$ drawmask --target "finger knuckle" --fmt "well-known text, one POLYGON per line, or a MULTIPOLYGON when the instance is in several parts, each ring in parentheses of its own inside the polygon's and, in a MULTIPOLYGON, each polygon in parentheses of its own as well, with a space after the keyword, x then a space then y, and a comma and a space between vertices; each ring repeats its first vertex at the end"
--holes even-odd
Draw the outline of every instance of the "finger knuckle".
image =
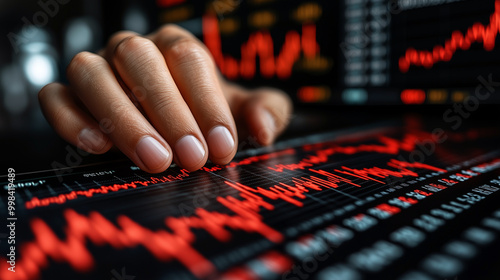
POLYGON ((106 107, 109 108, 108 113, 106 117, 112 120, 125 116, 131 115, 130 112, 135 108, 131 102, 129 102, 125 101, 120 98, 112 98, 107 101, 107 103, 106 107))
POLYGON ((150 40, 146 38, 137 35, 134 35, 123 38, 120 42, 118 42, 114 50, 114 54, 115 58, 122 59, 128 59, 131 55, 134 56, 139 52, 144 53, 142 54, 147 54, 156 49, 155 44, 150 40))
POLYGON ((156 41, 160 49, 162 49, 166 55, 176 63, 181 63, 187 61, 195 62, 198 61, 206 61, 210 62, 210 54, 206 48, 198 39, 181 27, 173 24, 169 24, 162 27, 158 32, 156 41))
POLYGON ((114 46, 116 43, 122 40, 123 40, 123 38, 132 36, 136 35, 136 33, 129 31, 122 30, 115 33, 111 36, 109 40, 109 44, 114 46))
POLYGON ((208 56, 206 50, 197 42, 191 38, 181 37, 171 43, 168 51, 168 55, 172 57, 177 63, 181 63, 187 61, 195 63, 199 63, 207 61, 208 56))
POLYGON ((275 92, 283 101, 282 105, 283 104, 285 104, 285 107, 288 108, 292 107, 292 105, 293 103, 291 98, 290 95, 283 91, 279 90, 275 92))
POLYGON ((103 58, 99 56, 89 52, 81 52, 76 54, 71 61, 68 66, 67 70, 67 74, 68 78, 77 77, 84 79, 89 77, 92 73, 96 71, 98 67, 101 67, 103 62, 103 58))
POLYGON ((157 100, 153 106, 153 111, 156 112, 167 112, 172 111, 168 109, 171 108, 172 108, 174 104, 173 105, 174 101, 170 98, 161 98, 157 100))
POLYGON ((167 37, 172 35, 173 34, 177 34, 185 32, 185 30, 179 26, 174 24, 166 24, 161 27, 160 28, 157 33, 161 37, 167 37))

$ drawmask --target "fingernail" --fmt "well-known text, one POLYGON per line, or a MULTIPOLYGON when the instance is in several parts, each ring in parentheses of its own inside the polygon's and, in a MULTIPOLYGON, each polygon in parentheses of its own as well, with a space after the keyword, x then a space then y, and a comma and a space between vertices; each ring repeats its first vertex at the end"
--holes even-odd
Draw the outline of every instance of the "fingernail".
POLYGON ((272 114, 267 110, 263 110, 263 115, 265 122, 264 126, 265 126, 263 137, 264 142, 269 143, 273 141, 276 130, 276 125, 275 120, 272 114))
POLYGON ((199 140, 195 137, 191 135, 186 135, 177 141, 175 148, 176 153, 179 160, 183 166, 188 167, 192 167, 197 165, 203 160, 205 155, 205 151, 202 145, 199 140))
POLYGON ((169 153, 157 140, 150 136, 146 136, 141 139, 138 143, 136 147, 136 152, 141 161, 146 165, 146 167, 152 170, 156 169, 159 167, 163 166, 168 159, 169 153))
POLYGON ((217 158, 224 158, 228 156, 233 151, 234 147, 234 140, 231 134, 227 128, 223 126, 215 126, 209 133, 207 139, 210 154, 217 158))
POLYGON ((103 134, 97 131, 91 129, 85 128, 83 129, 82 129, 78 136, 78 140, 86 147, 90 150, 93 151, 97 152, 101 150, 106 144, 103 134))

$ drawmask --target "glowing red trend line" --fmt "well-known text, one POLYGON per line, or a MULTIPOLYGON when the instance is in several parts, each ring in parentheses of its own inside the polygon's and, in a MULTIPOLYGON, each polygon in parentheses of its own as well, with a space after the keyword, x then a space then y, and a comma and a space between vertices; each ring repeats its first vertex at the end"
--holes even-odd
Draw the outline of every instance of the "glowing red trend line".
POLYGON ((82 190, 72 191, 68 193, 62 194, 55 196, 40 199, 35 197, 25 203, 25 207, 28 209, 32 209, 36 207, 45 206, 52 204, 62 204, 70 200, 74 200, 80 196, 87 197, 91 197, 97 194, 103 194, 112 192, 116 192, 121 190, 134 189, 140 186, 146 187, 147 186, 162 183, 180 180, 184 178, 189 176, 189 172, 185 169, 181 169, 179 175, 174 176, 172 175, 164 176, 160 178, 150 177, 150 180, 144 181, 134 181, 129 183, 121 184, 115 184, 108 186, 101 186, 98 188, 90 188, 86 190, 82 190))
MULTIPOLYGON (((123 184, 115 184, 108 186, 102 186, 95 188, 90 188, 86 190, 71 191, 71 192, 49 197, 43 198, 34 197, 25 203, 26 209, 34 209, 34 208, 47 206, 53 204, 64 204, 70 200, 74 200, 80 197, 92 197, 97 194, 103 194, 141 187, 145 187, 156 184, 182 180, 189 176, 189 172, 183 168, 178 175, 170 175, 159 178, 154 177, 150 177, 150 180, 144 181, 135 181, 123 184)), ((201 170, 208 172, 212 172, 224 169, 247 165, 280 156, 294 154, 296 150, 292 149, 287 149, 282 151, 249 157, 238 161, 234 161, 226 165, 216 165, 212 167, 202 167, 201 170)))
MULTIPOLYGON (((35 240, 19 245, 21 258, 16 259, 16 273, 8 271, 9 264, 0 257, 0 278, 24 280, 39 277, 41 270, 48 266, 50 258, 58 262, 66 262, 77 272, 86 272, 91 270, 96 263, 87 247, 87 241, 99 246, 108 245, 116 249, 132 248, 141 245, 160 261, 177 260, 196 276, 201 278, 214 274, 216 270, 212 263, 199 253, 192 245, 195 241, 194 230, 204 230, 221 242, 227 242, 232 238, 228 229, 256 233, 277 244, 283 240, 283 235, 266 224, 260 213, 263 208, 271 212, 276 208, 265 199, 281 200, 298 207, 303 207, 304 193, 340 187, 339 182, 361 187, 349 179, 323 170, 311 170, 327 178, 323 179, 314 176, 298 178, 292 178, 292 184, 281 183, 267 189, 259 187, 253 188, 240 183, 224 182, 240 192, 239 198, 229 196, 217 198, 218 202, 236 214, 231 215, 215 211, 211 212, 202 208, 196 208, 194 216, 184 217, 169 217, 164 220, 169 230, 160 229, 153 231, 140 225, 123 215, 117 217, 117 226, 97 212, 91 212, 87 217, 69 209, 64 211, 66 239, 59 238, 43 220, 36 218, 31 221, 31 227, 35 240)), ((348 173, 336 172, 369 181, 382 182, 372 177, 384 178, 391 176, 419 176, 406 168, 419 168, 437 171, 445 171, 438 168, 420 163, 413 163, 391 160, 387 165, 400 170, 392 170, 376 167, 359 170, 344 168, 348 173)))
POLYGON ((392 159, 387 165, 391 167, 399 169, 399 171, 393 171, 376 167, 371 168, 357 169, 350 168, 343 166, 342 167, 343 170, 335 170, 335 172, 359 178, 365 180, 370 180, 385 184, 385 183, 376 179, 371 177, 372 176, 380 178, 386 178, 390 176, 397 177, 412 176, 417 178, 418 174, 407 168, 413 168, 426 169, 438 172, 447 172, 447 170, 435 167, 422 163, 416 162, 412 163, 404 162, 398 160, 392 159))
MULTIPOLYGON (((326 162, 328 161, 328 157, 334 154, 352 154, 364 152, 373 152, 397 155, 401 151, 413 151, 417 142, 420 138, 415 134, 406 134, 401 141, 399 140, 383 136, 379 137, 380 144, 364 144, 357 146, 336 146, 318 150, 315 155, 310 156, 302 160, 296 164, 280 164, 273 167, 267 167, 270 169, 279 172, 286 170, 305 169, 314 165, 326 162)), ((189 172, 182 169, 180 174, 175 176, 171 175, 160 178, 151 177, 151 180, 145 181, 137 181, 121 184, 114 184, 110 186, 102 186, 85 190, 80 190, 54 196, 43 198, 34 197, 25 203, 25 208, 30 209, 46 206, 54 204, 62 204, 80 197, 91 197, 97 194, 104 194, 138 187, 139 186, 145 186, 179 180, 189 176, 189 172)), ((224 166, 217 165, 211 168, 203 167, 202 170, 209 172, 250 164, 282 155, 288 155, 296 153, 294 149, 289 149, 278 152, 251 157, 236 161, 224 166)), ((352 175, 349 168, 345 167, 343 171, 337 170, 336 171, 343 174, 352 175)), ((424 168, 430 169, 426 165, 424 168)))
POLYGON ((485 50, 490 51, 494 49, 497 35, 500 31, 500 0, 495 0, 495 12, 490 17, 490 23, 486 27, 480 23, 475 23, 466 31, 465 35, 459 31, 453 31, 449 40, 445 41, 444 46, 438 45, 434 47, 432 51, 418 51, 412 48, 407 49, 405 55, 399 59, 399 68, 402 73, 407 73, 411 65, 419 66, 423 66, 427 68, 431 68, 436 63, 440 61, 447 61, 451 60, 455 52, 459 49, 466 50, 470 49, 472 43, 477 42, 482 42, 485 50))
POLYGON ((7 270, 8 263, 0 257, 0 279, 32 279, 38 277, 41 270, 47 266, 49 257, 58 262, 66 262, 75 270, 79 272, 86 272, 91 270, 95 264, 94 260, 86 246, 87 240, 97 245, 109 245, 117 249, 130 248, 142 245, 161 262, 176 259, 199 278, 215 273, 215 267, 211 263, 192 247, 195 237, 191 230, 196 229, 203 229, 221 242, 228 241, 231 236, 227 229, 240 230, 251 233, 255 232, 274 242, 281 242, 282 235, 265 224, 259 216, 251 212, 260 211, 261 206, 268 208, 266 201, 259 204, 253 203, 251 207, 247 207, 243 201, 241 207, 243 215, 232 215, 216 212, 210 212, 201 208, 197 208, 193 217, 169 217, 164 222, 173 231, 160 230, 152 231, 136 223, 127 217, 122 215, 117 218, 118 227, 97 212, 91 212, 88 217, 81 215, 72 210, 65 210, 64 213, 67 226, 65 227, 66 239, 62 241, 43 220, 36 218, 31 221, 31 226, 35 239, 22 245, 20 255, 23 257, 17 260, 15 274, 7 270))
POLYGON ((305 169, 311 166, 327 162, 329 156, 336 154, 346 154, 348 155, 365 152, 374 152, 384 154, 390 154, 395 155, 402 151, 406 151, 410 152, 414 150, 417 142, 421 138, 414 134, 405 134, 402 140, 395 139, 384 136, 380 136, 379 139, 380 144, 364 144, 357 146, 335 146, 322 149, 316 151, 316 155, 311 155, 297 163, 289 164, 280 164, 268 168, 275 171, 280 172, 287 170, 305 169))
POLYGON ((254 77, 256 70, 256 59, 259 55, 260 71, 261 75, 266 78, 270 78, 275 75, 282 79, 290 78, 294 63, 299 59, 301 52, 307 57, 314 57, 319 51, 319 46, 316 40, 316 26, 312 24, 302 25, 302 36, 295 31, 288 31, 285 37, 285 41, 278 55, 275 58, 274 51, 274 42, 269 32, 265 31, 261 31, 251 34, 248 40, 241 47, 241 61, 238 62, 235 58, 223 54, 221 44, 221 39, 219 31, 217 18, 213 16, 203 16, 203 39, 205 44, 212 54, 216 63, 224 75, 231 79, 235 79, 240 76, 247 79, 254 77))
MULTIPOLYGON (((418 138, 415 134, 408 134, 404 136, 403 140, 399 140, 383 136, 378 138, 381 144, 350 146, 342 147, 338 146, 317 151, 315 156, 310 156, 296 164, 290 164, 286 165, 282 164, 269 168, 275 171, 281 172, 285 169, 289 170, 302 169, 327 161, 330 155, 341 153, 346 154, 351 154, 363 152, 373 152, 391 154, 396 154, 402 150, 413 151, 418 138)), ((175 176, 170 175, 159 178, 152 177, 147 181, 134 181, 129 183, 119 184, 115 184, 108 186, 102 186, 85 190, 80 190, 54 196, 43 198, 34 197, 25 203, 26 209, 32 209, 38 207, 42 207, 54 204, 63 204, 70 200, 74 200, 80 197, 91 197, 97 194, 102 194, 135 188, 139 186, 147 186, 159 183, 181 180, 189 176, 189 172, 183 169, 180 174, 175 176)), ((228 165, 222 166, 217 165, 211 168, 203 167, 201 170, 209 172, 246 165, 265 160, 279 156, 294 154, 295 149, 287 149, 282 151, 261 155, 249 157, 241 160, 232 162, 228 165)))

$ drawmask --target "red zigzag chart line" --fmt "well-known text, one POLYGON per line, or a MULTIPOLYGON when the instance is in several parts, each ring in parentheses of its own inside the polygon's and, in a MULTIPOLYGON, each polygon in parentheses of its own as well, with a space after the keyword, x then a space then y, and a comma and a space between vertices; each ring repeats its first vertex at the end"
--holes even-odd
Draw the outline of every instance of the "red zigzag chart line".
POLYGON ((193 244, 196 240, 193 230, 202 229, 221 242, 229 242, 232 236, 228 229, 258 234, 275 243, 283 242, 283 235, 265 223, 260 210, 274 211, 275 207, 266 200, 281 200, 298 207, 302 207, 306 192, 338 188, 340 183, 361 187, 344 176, 348 175, 362 180, 383 183, 379 178, 412 176, 417 177, 417 173, 411 170, 415 168, 446 172, 445 170, 425 164, 404 162, 393 159, 387 165, 398 170, 391 170, 377 167, 360 169, 344 168, 330 172, 322 170, 308 169, 314 173, 327 177, 323 179, 315 176, 292 178, 292 184, 280 183, 267 189, 259 187, 254 188, 242 184, 225 181, 226 184, 240 192, 239 198, 231 196, 217 198, 218 202, 236 215, 196 208, 194 216, 184 217, 167 217, 164 222, 168 229, 151 230, 133 221, 125 215, 117 216, 116 225, 94 210, 86 216, 69 209, 64 211, 66 226, 64 230, 66 238, 61 240, 44 220, 37 218, 31 219, 31 228, 34 236, 34 240, 20 244, 20 256, 16 262, 16 272, 12 273, 6 268, 10 266, 5 259, 0 258, 0 279, 13 279, 22 280, 39 278, 41 271, 49 265, 49 258, 59 263, 66 262, 77 272, 89 272, 95 267, 95 261, 87 246, 87 241, 99 246, 108 245, 116 249, 132 248, 141 245, 160 261, 177 260, 196 276, 202 278, 217 273, 214 265, 194 248, 193 244))
POLYGON ((373 152, 381 154, 389 154, 396 155, 402 151, 410 152, 414 150, 417 142, 422 139, 430 139, 430 137, 422 132, 422 136, 428 136, 426 137, 420 137, 415 134, 408 133, 403 136, 402 140, 400 140, 384 136, 380 136, 379 139, 380 144, 365 144, 357 146, 335 146, 317 150, 315 155, 311 155, 297 163, 287 164, 280 164, 268 168, 274 171, 281 172, 285 170, 295 170, 300 169, 302 170, 315 165, 327 162, 329 157, 335 154, 343 154, 350 155, 363 152, 373 152))
POLYGON ((438 45, 434 47, 432 51, 425 51, 427 50, 418 51, 413 48, 407 49, 404 56, 399 59, 399 70, 404 73, 408 72, 411 65, 419 66, 423 66, 426 68, 430 68, 436 63, 442 61, 447 61, 451 60, 453 56, 458 49, 466 50, 470 49, 472 43, 477 42, 482 42, 485 50, 490 51, 494 49, 497 35, 500 31, 500 0, 495 0, 495 11, 490 17, 490 23, 486 26, 480 23, 475 23, 466 31, 465 35, 459 30, 452 32, 450 39, 445 42, 444 46, 438 45))
POLYGON ((241 47, 241 58, 239 61, 231 56, 223 54, 217 18, 213 16, 207 15, 203 17, 203 34, 204 42, 212 54, 216 63, 224 75, 232 80, 241 77, 249 79, 255 76, 256 72, 256 59, 259 55, 260 73, 264 78, 270 78, 275 75, 281 79, 285 79, 290 77, 292 73, 294 63, 300 58, 301 52, 306 57, 315 57, 319 52, 320 48, 316 39, 316 25, 312 24, 306 24, 302 26, 302 35, 295 31, 288 31, 285 37, 285 41, 277 56, 274 53, 274 44, 273 39, 270 33, 266 31, 260 31, 251 34, 247 42, 243 43, 241 47))
MULTIPOLYGON (((286 170, 304 169, 327 161, 329 156, 336 154, 352 154, 364 152, 373 152, 396 155, 401 151, 413 151, 419 139, 415 134, 406 134, 401 141, 399 140, 383 136, 379 137, 380 144, 373 144, 354 146, 337 146, 316 150, 316 155, 312 155, 295 164, 280 164, 273 167, 267 167, 270 169, 279 172, 286 170)), ((150 180, 140 181, 135 181, 128 183, 120 184, 116 184, 83 190, 74 191, 53 196, 42 198, 34 197, 25 203, 26 209, 32 209, 57 204, 63 204, 71 200, 74 200, 80 197, 92 197, 97 194, 103 194, 141 187, 145 187, 156 184, 182 180, 190 175, 189 171, 183 169, 177 176, 170 175, 159 178, 151 177, 150 180)), ((247 158, 240 161, 236 161, 224 166, 215 166, 211 168, 203 167, 202 171, 211 172, 221 170, 225 168, 232 168, 257 162, 271 158, 286 155, 290 155, 295 153, 295 149, 287 149, 282 151, 247 158)))

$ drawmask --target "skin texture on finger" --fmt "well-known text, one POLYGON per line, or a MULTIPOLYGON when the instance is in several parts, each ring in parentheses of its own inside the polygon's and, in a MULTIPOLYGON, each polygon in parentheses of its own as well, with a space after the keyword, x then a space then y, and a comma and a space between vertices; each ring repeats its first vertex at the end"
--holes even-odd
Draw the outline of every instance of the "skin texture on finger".
POLYGON ((153 125, 174 149, 176 161, 184 168, 191 170, 197 170, 205 164, 208 157, 206 143, 197 123, 177 87, 164 60, 163 56, 154 43, 148 39, 136 36, 126 38, 119 42, 115 49, 113 62, 120 76, 139 102, 153 125))
POLYGON ((122 88, 129 98, 140 112, 144 115, 146 115, 144 110, 135 96, 124 82, 117 71, 114 64, 113 60, 115 51, 118 44, 125 39, 129 37, 136 36, 140 36, 136 32, 128 31, 120 31, 113 34, 110 38, 105 48, 98 51, 98 55, 103 56, 110 65, 114 72, 117 80, 122 88))
POLYGON ((246 125, 248 133, 256 138, 259 144, 264 145, 269 145, 273 143, 277 136, 282 133, 288 124, 293 110, 293 106, 289 97, 283 92, 277 89, 271 88, 259 88, 251 91, 230 83, 224 83, 224 89, 229 99, 228 101, 231 107, 232 112, 239 125, 246 125))
POLYGON ((118 148, 143 170, 153 173, 164 171, 170 164, 172 160, 172 151, 166 142, 137 109, 126 95, 116 79, 111 68, 104 58, 94 54, 83 52, 76 55, 68 66, 67 73, 72 89, 98 122, 108 122, 106 133, 118 148))
POLYGON ((52 83, 42 88, 39 93, 39 102, 46 118, 60 136, 77 147, 90 153, 101 154, 109 150, 113 145, 109 138, 101 131, 98 123, 89 115, 80 108, 74 98, 70 93, 68 87, 58 83, 52 83))
POLYGON ((158 31, 152 38, 162 53, 173 78, 183 97, 195 118, 208 144, 209 154, 211 161, 218 164, 227 164, 234 156, 237 149, 237 136, 235 123, 220 84, 219 77, 211 55, 201 42, 185 30, 176 26, 166 26, 158 31))
POLYGON ((113 61, 115 50, 119 43, 129 37, 138 36, 140 35, 136 33, 131 31, 120 31, 115 33, 110 37, 110 38, 104 49, 100 50, 98 54, 104 57, 112 67, 114 66, 113 61))

